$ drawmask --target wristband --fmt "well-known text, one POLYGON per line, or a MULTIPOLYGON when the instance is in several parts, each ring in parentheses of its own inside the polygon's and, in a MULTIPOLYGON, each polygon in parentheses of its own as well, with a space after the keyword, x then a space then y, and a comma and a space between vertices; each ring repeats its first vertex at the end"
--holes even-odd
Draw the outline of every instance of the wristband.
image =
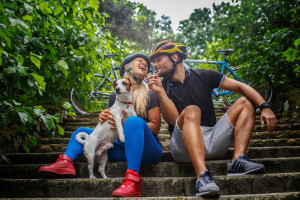
POLYGON ((259 107, 261 111, 262 110, 265 108, 270 108, 270 106, 268 102, 266 102, 262 103, 259 107))

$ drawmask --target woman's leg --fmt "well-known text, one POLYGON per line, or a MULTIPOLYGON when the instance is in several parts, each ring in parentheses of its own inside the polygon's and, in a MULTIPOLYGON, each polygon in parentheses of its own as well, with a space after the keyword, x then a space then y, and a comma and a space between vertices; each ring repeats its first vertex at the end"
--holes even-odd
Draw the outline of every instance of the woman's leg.
MULTIPOLYGON (((141 162, 149 163, 156 162, 161 158, 162 154, 162 148, 160 144, 158 144, 149 127, 145 121, 141 118, 137 117, 130 117, 125 120, 124 127, 125 142, 124 146, 125 150, 125 159, 127 159, 128 167, 123 184, 117 189, 113 190, 113 196, 132 197, 141 197, 141 179, 138 173, 140 169, 141 162)), ((112 152, 108 155, 115 155, 115 157, 110 159, 118 160, 116 158, 120 159, 124 159, 124 152, 123 154, 120 147, 115 150, 121 152, 118 154, 114 154, 112 152)), ((110 151, 114 151, 113 149, 110 151)))
POLYGON ((70 157, 73 161, 75 160, 82 155, 83 151, 83 145, 78 142, 75 138, 78 133, 80 132, 84 132, 88 134, 89 136, 93 131, 93 129, 84 127, 80 127, 82 128, 78 128, 72 135, 70 139, 67 147, 65 153, 66 156, 70 157))
POLYGON ((80 132, 86 132, 89 136, 93 131, 93 129, 87 128, 82 127, 82 128, 77 129, 72 135, 69 141, 65 154, 59 156, 59 157, 56 162, 51 164, 47 166, 40 167, 38 171, 38 173, 42 176, 46 178, 62 178, 75 177, 76 173, 75 169, 73 165, 73 161, 77 159, 83 152, 83 145, 82 145, 76 141, 75 136, 80 132))
POLYGON ((127 161, 128 165, 128 169, 135 170, 133 171, 139 172, 140 167, 141 163, 154 163, 160 160, 162 153, 162 149, 161 145, 157 142, 145 120, 139 117, 130 117, 125 121, 124 125, 125 145, 118 141, 114 142, 114 148, 108 150, 108 160, 114 162, 127 161))

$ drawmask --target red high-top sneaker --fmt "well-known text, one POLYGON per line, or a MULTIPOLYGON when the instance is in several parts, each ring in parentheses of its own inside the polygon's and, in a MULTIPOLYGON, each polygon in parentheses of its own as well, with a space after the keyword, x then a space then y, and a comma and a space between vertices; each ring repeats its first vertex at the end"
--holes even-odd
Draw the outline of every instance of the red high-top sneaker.
POLYGON ((46 166, 40 167, 38 171, 39 175, 40 175, 46 178, 72 178, 76 176, 76 172, 71 158, 65 155, 60 155, 56 162, 51 164, 48 166, 46 166))
POLYGON ((142 180, 137 172, 136 172, 132 170, 128 169, 126 173, 125 177, 123 180, 123 182, 119 188, 114 190, 112 194, 113 196, 126 197, 141 197, 141 184, 142 180))

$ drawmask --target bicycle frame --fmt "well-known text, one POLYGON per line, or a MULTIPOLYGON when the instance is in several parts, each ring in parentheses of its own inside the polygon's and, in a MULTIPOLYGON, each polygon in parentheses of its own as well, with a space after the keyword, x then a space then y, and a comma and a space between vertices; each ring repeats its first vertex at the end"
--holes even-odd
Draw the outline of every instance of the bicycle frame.
POLYGON ((118 79, 118 77, 116 73, 116 70, 119 70, 119 67, 113 67, 113 65, 114 64, 110 63, 112 70, 112 72, 110 71, 107 76, 106 78, 103 74, 97 74, 97 76, 98 76, 102 78, 103 78, 103 79, 98 86, 96 86, 89 96, 92 98, 91 100, 95 98, 102 99, 100 98, 105 99, 109 99, 110 94, 105 93, 96 91, 103 86, 106 82, 107 81, 109 81, 111 84, 113 81, 110 77, 112 73, 115 79, 118 79))
MULTIPOLYGON (((196 63, 211 64, 222 65, 221 69, 221 73, 224 74, 225 70, 231 72, 235 79, 246 84, 247 84, 246 82, 241 79, 243 78, 241 78, 235 73, 235 69, 233 69, 229 66, 226 63, 226 55, 225 58, 223 61, 211 61, 197 60, 187 59, 183 61, 185 62, 196 63)), ((222 93, 220 88, 217 88, 213 90, 212 93, 215 97, 218 97, 223 95, 234 94, 234 92, 228 91, 222 91, 222 93)))

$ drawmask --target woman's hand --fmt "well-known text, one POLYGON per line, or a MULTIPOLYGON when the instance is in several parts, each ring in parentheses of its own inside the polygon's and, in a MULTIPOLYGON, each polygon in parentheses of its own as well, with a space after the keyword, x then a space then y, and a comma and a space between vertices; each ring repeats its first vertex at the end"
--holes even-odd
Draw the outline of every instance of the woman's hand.
POLYGON ((108 123, 112 125, 111 126, 110 129, 113 130, 117 129, 116 128, 116 124, 112 115, 110 112, 110 109, 106 109, 102 111, 99 115, 99 122, 102 123, 103 123, 108 120, 108 123))

